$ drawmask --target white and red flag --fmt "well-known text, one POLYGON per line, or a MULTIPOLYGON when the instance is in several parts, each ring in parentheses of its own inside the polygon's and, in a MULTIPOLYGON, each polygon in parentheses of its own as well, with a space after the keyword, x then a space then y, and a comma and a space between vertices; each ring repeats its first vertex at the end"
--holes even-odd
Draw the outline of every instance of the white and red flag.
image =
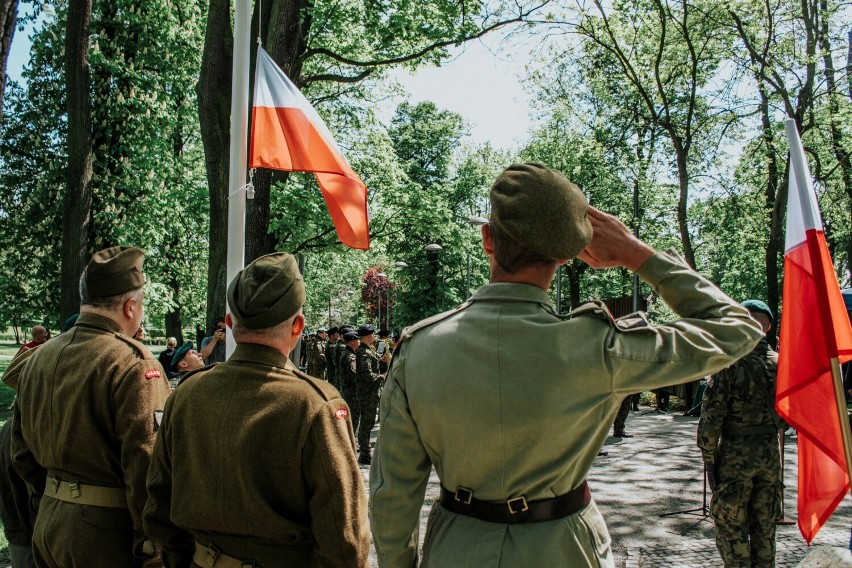
POLYGON ((340 241, 353 249, 369 249, 369 239, 366 186, 352 169, 323 121, 309 102, 262 48, 258 48, 251 129, 249 168, 261 167, 287 171, 314 172, 340 241))
POLYGON ((846 454, 841 427, 848 428, 845 403, 838 400, 832 368, 852 358, 852 331, 826 242, 816 197, 799 135, 794 120, 786 120, 791 161, 784 265, 783 316, 780 329, 779 360, 776 395, 776 407, 780 416, 798 431, 798 524, 804 538, 809 544, 850 489, 846 454))

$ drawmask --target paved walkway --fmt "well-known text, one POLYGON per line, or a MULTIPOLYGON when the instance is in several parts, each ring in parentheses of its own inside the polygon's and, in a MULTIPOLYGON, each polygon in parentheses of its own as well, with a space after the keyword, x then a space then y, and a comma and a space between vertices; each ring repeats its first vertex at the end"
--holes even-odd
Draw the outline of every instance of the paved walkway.
MULTIPOLYGON (((640 407, 640 411, 631 413, 625 429, 636 437, 624 439, 609 438, 603 449, 609 453, 597 459, 588 478, 592 493, 606 520, 612 537, 616 566, 621 568, 672 567, 714 567, 723 565, 715 547, 713 521, 702 513, 703 487, 703 466, 695 444, 698 418, 654 413, 649 407, 640 407)), ((852 521, 852 501, 847 497, 811 545, 848 548, 852 521)), ((805 557, 809 550, 795 525, 777 527, 777 566, 781 568, 794 567, 805 557)), ((796 493, 797 450, 795 439, 785 438, 785 512, 788 517, 796 517, 796 493)), ((438 480, 433 471, 427 490, 426 500, 421 517, 421 543, 425 528, 426 516, 438 493, 438 480)), ((847 555, 848 566, 852 567, 852 555, 847 555)), ((839 567, 844 563, 833 562, 832 566, 839 567)), ((363 470, 366 482, 368 470, 363 470)))

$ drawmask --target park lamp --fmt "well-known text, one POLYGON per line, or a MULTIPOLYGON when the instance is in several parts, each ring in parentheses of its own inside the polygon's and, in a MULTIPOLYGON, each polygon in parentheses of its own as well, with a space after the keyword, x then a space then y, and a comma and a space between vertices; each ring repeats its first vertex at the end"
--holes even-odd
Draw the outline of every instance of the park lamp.
POLYGON ((472 226, 481 226, 489 223, 488 219, 485 218, 480 216, 477 216, 473 217, 468 220, 468 224, 472 226))
POLYGON ((423 250, 430 251, 442 251, 443 249, 444 248, 440 245, 436 243, 432 243, 425 246, 423 250))
POLYGON ((394 264, 395 267, 400 268, 406 268, 409 266, 408 263, 407 263, 403 261, 396 261, 394 264))

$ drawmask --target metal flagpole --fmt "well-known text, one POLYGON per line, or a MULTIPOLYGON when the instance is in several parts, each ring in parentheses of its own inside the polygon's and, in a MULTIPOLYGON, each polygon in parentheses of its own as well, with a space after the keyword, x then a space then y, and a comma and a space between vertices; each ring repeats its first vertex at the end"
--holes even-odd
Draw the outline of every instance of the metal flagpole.
MULTIPOLYGON (((246 188, 247 160, 247 138, 250 38, 250 0, 235 0, 234 43, 232 79, 231 129, 230 146, 228 218, 227 280, 229 284, 244 265, 246 188)), ((229 358, 236 346, 231 333, 226 338, 226 354, 229 358)))

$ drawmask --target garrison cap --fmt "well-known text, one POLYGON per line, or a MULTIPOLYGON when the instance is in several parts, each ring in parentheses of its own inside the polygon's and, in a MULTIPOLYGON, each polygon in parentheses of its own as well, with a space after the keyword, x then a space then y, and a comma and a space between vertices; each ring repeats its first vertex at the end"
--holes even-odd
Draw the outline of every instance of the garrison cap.
POLYGON ((192 342, 186 342, 176 350, 172 357, 171 362, 171 367, 176 368, 178 364, 184 357, 192 348, 193 346, 192 342))
POLYGON ((249 329, 263 329, 272 327, 283 322, 294 314, 304 305, 306 297, 304 283, 295 258, 287 253, 274 253, 259 257, 239 272, 229 285, 227 293, 228 304, 239 323, 249 329))
POLYGON ((742 306, 746 308, 749 312, 758 313, 762 313, 768 316, 770 320, 770 322, 774 322, 774 317, 769 307, 763 301, 750 299, 742 303, 742 306))
POLYGON ((340 330, 339 329, 338 327, 334 326, 328 329, 328 331, 329 334, 338 334, 340 330))
POLYGON ((134 290, 142 288, 145 283, 145 276, 142 268, 144 260, 144 254, 142 250, 132 247, 115 246, 99 251, 93 255, 84 272, 86 288, 90 297, 97 298, 115 296, 134 290))
POLYGON ((574 257, 588 245, 592 237, 592 226, 586 215, 589 206, 588 200, 578 187, 560 173, 538 163, 521 163, 511 165, 498 176, 490 189, 491 213, 489 222, 523 247, 533 252, 555 259, 569 259, 574 257))
POLYGON ((359 336, 357 332, 350 330, 348 331, 347 331, 343 334, 343 338, 345 342, 355 341, 359 340, 359 336))
POLYGON ((367 324, 359 327, 357 331, 358 336, 361 337, 375 334, 375 327, 371 324, 367 324))

